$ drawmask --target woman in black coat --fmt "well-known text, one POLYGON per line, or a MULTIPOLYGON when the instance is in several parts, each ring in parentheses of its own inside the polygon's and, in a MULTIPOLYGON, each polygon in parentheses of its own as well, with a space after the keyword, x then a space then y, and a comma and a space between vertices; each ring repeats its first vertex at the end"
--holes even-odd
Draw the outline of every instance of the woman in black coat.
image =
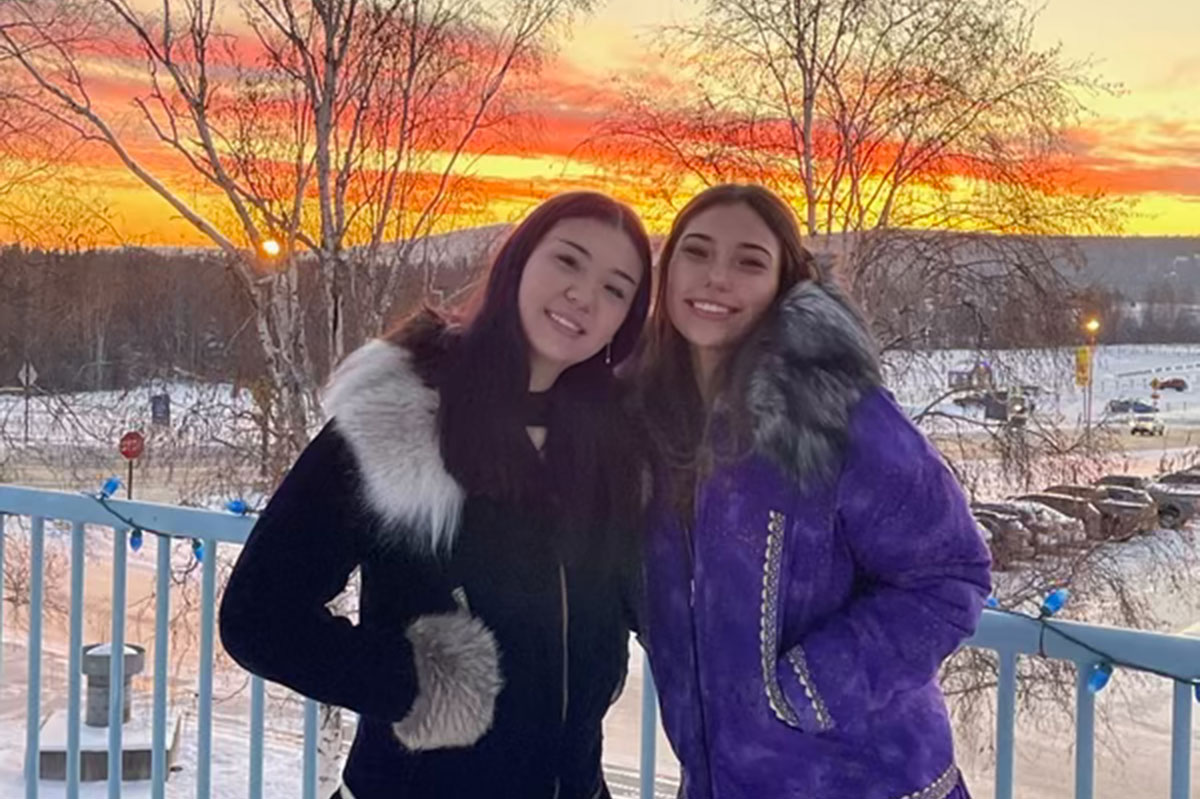
POLYGON ((478 312, 461 328, 429 313, 351 354, 334 374, 324 399, 329 421, 287 474, 253 530, 228 583, 219 615, 224 648, 246 669, 319 701, 348 708, 361 716, 339 792, 344 799, 461 798, 580 799, 608 796, 601 768, 601 719, 623 684, 632 616, 626 587, 634 582, 639 467, 626 420, 622 417, 612 370, 631 354, 648 311, 650 248, 642 225, 630 209, 600 194, 573 192, 542 203, 518 226, 497 256, 478 312), (361 570, 360 623, 332 614, 326 607, 361 570))

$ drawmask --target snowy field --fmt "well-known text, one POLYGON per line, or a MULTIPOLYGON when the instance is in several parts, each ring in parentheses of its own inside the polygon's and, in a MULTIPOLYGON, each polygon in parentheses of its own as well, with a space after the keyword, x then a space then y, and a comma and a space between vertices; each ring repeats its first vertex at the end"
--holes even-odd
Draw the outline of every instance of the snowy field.
MULTIPOLYGON (((163 445, 205 444, 236 441, 258 435, 253 415, 257 410, 248 390, 235 391, 232 385, 156 381, 149 385, 122 392, 91 392, 57 395, 33 395, 29 403, 29 441, 39 445, 112 448, 123 432, 138 428, 163 445), (162 392, 171 395, 171 425, 166 429, 150 424, 150 396, 162 392)), ((1110 399, 1150 399, 1150 378, 1183 377, 1190 384, 1187 392, 1164 391, 1159 402, 1162 418, 1170 425, 1200 428, 1200 345, 1122 345, 1097 347, 1094 371, 1093 420, 1100 420, 1110 399)), ((1038 385, 1043 392, 1038 412, 1052 414, 1070 426, 1083 423, 1085 391, 1074 384, 1074 349, 992 352, 982 356, 995 370, 998 386, 1038 385)), ((967 350, 941 350, 916 354, 890 353, 885 361, 888 384, 903 405, 915 413, 932 405, 950 415, 964 415, 964 411, 948 400, 936 405, 935 400, 947 390, 949 370, 970 368, 977 356, 967 350)), ((17 393, 0 393, 0 445, 23 445, 25 429, 25 399, 17 393)))
MULTIPOLYGON (((1200 428, 1200 345, 1118 345, 1097 347, 1093 369, 1093 423, 1104 418, 1109 401, 1115 399, 1138 399, 1151 402, 1151 378, 1183 377, 1188 383, 1188 391, 1163 390, 1158 404, 1163 420, 1171 426, 1200 428)), ((1068 426, 1082 426, 1085 415, 1085 389, 1075 386, 1074 349, 997 351, 981 356, 994 370, 998 387, 1036 385, 1042 390, 1037 413, 1050 414, 1068 426)), ((885 360, 889 385, 901 403, 913 414, 930 406, 949 415, 965 415, 979 418, 978 412, 966 412, 949 400, 934 403, 948 389, 948 373, 952 370, 967 370, 975 363, 976 353, 964 350, 942 350, 911 355, 906 353, 893 353, 885 360)))

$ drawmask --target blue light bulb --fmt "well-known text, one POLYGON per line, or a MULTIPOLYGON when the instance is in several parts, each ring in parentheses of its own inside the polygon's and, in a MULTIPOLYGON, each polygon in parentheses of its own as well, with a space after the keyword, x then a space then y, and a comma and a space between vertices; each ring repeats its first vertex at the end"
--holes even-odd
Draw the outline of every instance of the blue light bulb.
POLYGON ((131 534, 129 542, 131 549, 135 552, 139 551, 143 544, 143 531, 139 529, 134 529, 131 534))
POLYGON ((121 484, 121 479, 115 476, 110 476, 103 484, 100 492, 102 497, 105 498, 111 497, 119 488, 121 484))
POLYGON ((1053 616, 1065 605, 1069 597, 1069 590, 1065 588, 1058 588, 1053 591, 1046 597, 1041 606, 1041 611, 1044 616, 1053 616))
POLYGON ((226 505, 226 509, 230 512, 239 515, 245 515, 249 509, 247 503, 239 498, 229 501, 226 505))
POLYGON ((986 607, 995 609, 999 607, 998 599, 994 596, 989 596, 986 601, 986 607))
POLYGON ((198 539, 192 539, 192 549, 195 557, 198 562, 203 562, 204 552, 204 546, 202 541, 198 539))
POLYGON ((1087 687, 1090 693, 1095 694, 1101 691, 1108 683, 1111 677, 1113 670, 1112 664, 1106 662, 1102 662, 1094 665, 1087 683, 1087 687))

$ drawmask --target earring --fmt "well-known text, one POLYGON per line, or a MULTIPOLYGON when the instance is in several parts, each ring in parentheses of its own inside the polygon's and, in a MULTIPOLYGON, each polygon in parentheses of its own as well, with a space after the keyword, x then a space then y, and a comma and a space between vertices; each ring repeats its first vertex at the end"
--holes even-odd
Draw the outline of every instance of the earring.
POLYGON ((612 343, 611 341, 606 345, 605 354, 605 364, 611 367, 612 359, 612 343))

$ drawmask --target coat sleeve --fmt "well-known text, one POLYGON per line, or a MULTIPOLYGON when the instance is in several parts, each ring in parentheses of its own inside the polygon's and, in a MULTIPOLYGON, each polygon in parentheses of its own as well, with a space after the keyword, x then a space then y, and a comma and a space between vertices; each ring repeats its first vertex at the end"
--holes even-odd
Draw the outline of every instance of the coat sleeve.
POLYGON ((812 628, 780 656, 776 674, 803 730, 820 731, 836 727, 840 718, 859 718, 886 705, 897 692, 920 687, 935 679, 941 663, 974 632, 990 587, 990 557, 961 489, 938 453, 883 390, 866 395, 853 412, 847 458, 838 482, 836 529, 856 562, 856 588, 848 604, 812 628))
POLYGON ((417 684, 412 647, 403 630, 391 631, 354 625, 348 618, 332 614, 326 606, 344 590, 351 572, 358 566, 366 519, 357 494, 356 465, 346 443, 330 423, 306 448, 278 488, 251 533, 227 583, 220 609, 220 632, 223 645, 232 658, 249 671, 319 701, 347 708, 359 714, 395 721, 405 717, 415 697, 417 684))
POLYGON ((466 610, 416 616, 405 629, 353 624, 349 619, 331 613, 326 606, 345 589, 350 573, 359 565, 373 518, 362 509, 356 460, 332 421, 306 448, 269 503, 252 532, 228 582, 220 609, 220 634, 226 650, 243 668, 321 702, 348 708, 361 715, 391 722, 394 736, 411 751, 472 746, 492 725, 496 698, 503 687, 499 649, 492 631, 466 610))

